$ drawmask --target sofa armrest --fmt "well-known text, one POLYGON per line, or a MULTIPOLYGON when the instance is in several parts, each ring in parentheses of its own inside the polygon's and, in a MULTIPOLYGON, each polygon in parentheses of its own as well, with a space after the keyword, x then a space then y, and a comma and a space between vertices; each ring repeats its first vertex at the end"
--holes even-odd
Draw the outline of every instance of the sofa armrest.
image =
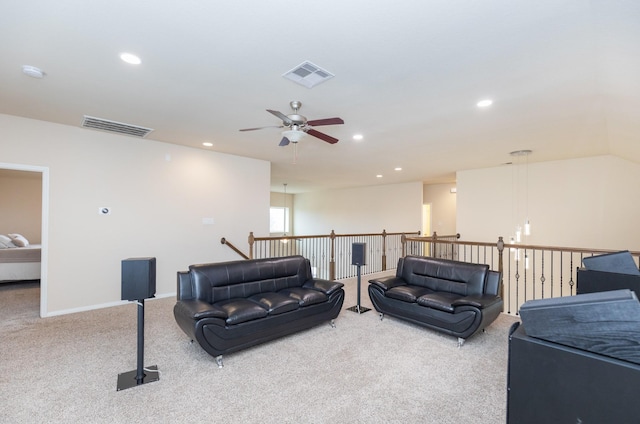
POLYGON ((406 282, 402 278, 395 276, 388 276, 369 280, 369 283, 379 287, 383 290, 386 291, 394 287, 406 285, 406 282))
POLYGON ((175 307, 176 311, 187 317, 189 317, 194 320, 197 320, 205 318, 216 318, 227 319, 227 313, 220 307, 198 300, 187 300, 185 301, 178 301, 175 307))
POLYGON ((344 284, 336 281, 327 280, 323 279, 311 279, 304 283, 303 287, 323 292, 327 295, 330 295, 344 286, 344 284))
POLYGON ((472 295, 461 298, 456 300, 452 302, 452 306, 471 306, 483 309, 496 303, 502 300, 500 297, 494 295, 485 294, 481 295, 472 295))
POLYGON ((178 300, 187 300, 194 299, 191 281, 191 276, 189 271, 178 271, 177 274, 177 296, 176 296, 178 300))
POLYGON ((492 295, 500 295, 501 279, 501 273, 496 271, 490 270, 487 274, 487 278, 486 280, 484 293, 492 295))

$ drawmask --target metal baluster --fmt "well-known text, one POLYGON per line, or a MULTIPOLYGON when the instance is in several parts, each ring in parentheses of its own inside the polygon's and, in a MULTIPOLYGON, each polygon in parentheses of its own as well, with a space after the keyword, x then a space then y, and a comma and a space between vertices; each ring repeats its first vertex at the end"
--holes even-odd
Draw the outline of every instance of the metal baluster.
POLYGON ((543 250, 542 249, 541 269, 541 276, 540 280, 541 282, 541 286, 542 298, 545 298, 544 294, 545 292, 545 273, 544 275, 545 270, 544 265, 545 267, 545 262, 544 255, 545 251, 543 250))

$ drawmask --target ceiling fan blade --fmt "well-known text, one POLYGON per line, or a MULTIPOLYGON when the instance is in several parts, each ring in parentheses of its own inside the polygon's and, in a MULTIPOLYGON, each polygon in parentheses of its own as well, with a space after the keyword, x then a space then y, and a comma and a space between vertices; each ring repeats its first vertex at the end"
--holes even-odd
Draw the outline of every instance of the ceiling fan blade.
POLYGON ((332 118, 307 121, 307 124, 313 126, 333 125, 340 124, 344 124, 344 122, 341 118, 336 117, 332 118))
POLYGON ((279 144, 279 146, 285 146, 289 144, 290 142, 290 141, 287 137, 283 137, 279 144))
POLYGON ((307 134, 308 134, 320 139, 331 144, 336 144, 339 140, 335 138, 323 133, 313 129, 306 130, 307 134))
POLYGON ((292 122, 287 116, 282 113, 281 112, 267 109, 268 112, 272 114, 281 119, 286 126, 289 126, 293 124, 293 120, 292 122))
POLYGON ((238 130, 241 131, 251 131, 263 129, 268 128, 282 128, 285 126, 263 126, 265 127, 247 128, 238 130))

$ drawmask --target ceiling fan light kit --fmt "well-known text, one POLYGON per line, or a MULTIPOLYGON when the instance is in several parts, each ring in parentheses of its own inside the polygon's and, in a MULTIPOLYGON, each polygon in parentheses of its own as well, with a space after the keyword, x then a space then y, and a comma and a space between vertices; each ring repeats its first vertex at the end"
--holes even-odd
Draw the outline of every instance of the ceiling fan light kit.
POLYGON ((290 142, 295 143, 299 142, 305 135, 306 137, 306 133, 303 131, 293 129, 291 130, 287 130, 282 132, 283 137, 289 140, 290 142))

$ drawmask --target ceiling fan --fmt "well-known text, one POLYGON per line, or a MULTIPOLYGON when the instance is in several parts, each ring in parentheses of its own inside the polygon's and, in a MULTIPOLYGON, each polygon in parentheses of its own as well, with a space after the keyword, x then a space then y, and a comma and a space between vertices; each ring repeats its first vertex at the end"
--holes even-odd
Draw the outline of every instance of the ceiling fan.
POLYGON ((335 138, 316 130, 312 127, 318 126, 344 124, 344 121, 340 118, 332 118, 313 120, 309 120, 304 116, 297 114, 302 105, 301 101, 291 101, 290 105, 293 110, 293 114, 285 115, 278 111, 267 109, 268 112, 274 115, 282 120, 282 125, 278 126, 273 126, 252 128, 240 129, 240 131, 251 131, 266 128, 289 128, 282 133, 283 137, 278 146, 286 146, 291 142, 295 144, 307 134, 311 135, 324 141, 331 144, 336 144, 339 140, 335 138))

